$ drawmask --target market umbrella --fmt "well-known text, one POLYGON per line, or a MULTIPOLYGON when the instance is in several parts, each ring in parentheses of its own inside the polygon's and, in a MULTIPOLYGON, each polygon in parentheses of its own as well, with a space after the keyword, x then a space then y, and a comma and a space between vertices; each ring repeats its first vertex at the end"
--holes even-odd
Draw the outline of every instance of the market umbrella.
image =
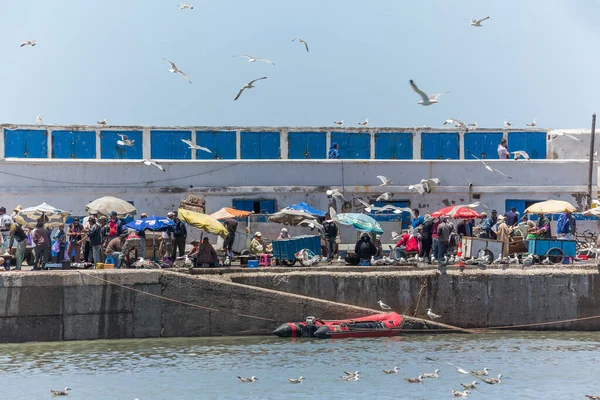
POLYGON ((318 217, 325 217, 326 213, 323 211, 318 210, 312 207, 306 203, 304 202, 299 202, 301 203, 294 204, 287 207, 286 208, 286 209, 293 210, 302 211, 312 215, 314 215, 318 217))
POLYGON ((525 210, 525 213, 532 214, 542 213, 553 214, 561 213, 566 210, 575 213, 576 209, 573 205, 566 201, 556 200, 548 200, 542 202, 536 203, 532 205, 525 210))
POLYGON ((476 211, 469 207, 465 206, 449 206, 436 211, 430 214, 430 217, 434 218, 438 218, 442 216, 449 216, 456 219, 471 219, 478 218, 480 215, 476 211))
POLYGON ((384 233, 380 225, 376 220, 369 216, 364 214, 356 213, 342 213, 336 215, 335 219, 340 223, 346 225, 352 225, 355 229, 360 231, 369 233, 373 232, 377 234, 382 234, 384 233))
MULTIPOLYGON (((136 230, 138 232, 147 230, 156 231, 163 231, 175 226, 175 222, 165 217, 157 216, 153 215, 142 219, 135 220, 125 225, 125 227, 136 230)), ((155 238, 153 234, 152 238, 153 244, 153 257, 156 261, 156 253, 155 238)), ((145 248, 142 250, 145 255, 146 250, 145 248)))
POLYGON ((44 202, 37 206, 30 207, 20 210, 17 217, 21 217, 22 221, 17 222, 24 222, 27 227, 34 229, 38 221, 44 222, 46 227, 53 228, 65 224, 66 220, 69 215, 69 212, 56 208, 44 202))
POLYGON ((187 210, 180 207, 177 212, 180 219, 184 222, 190 225, 207 232, 213 234, 220 236, 224 238, 227 236, 228 232, 226 228, 218 220, 213 217, 209 215, 200 213, 193 211, 187 210))
POLYGON ((119 218, 124 218, 131 217, 137 213, 136 208, 131 204, 124 200, 111 196, 106 196, 97 199, 91 202, 83 208, 88 212, 92 210, 98 211, 99 215, 109 216, 112 211, 116 211, 119 218))
POLYGON ((228 207, 224 207, 219 210, 209 215, 218 220, 223 220, 233 218, 243 218, 249 215, 253 214, 253 212, 241 210, 236 209, 228 207))
POLYGON ((270 222, 274 222, 283 224, 288 225, 297 225, 305 220, 315 220, 316 217, 303 211, 293 210, 288 209, 284 209, 280 211, 271 215, 268 219, 270 222))

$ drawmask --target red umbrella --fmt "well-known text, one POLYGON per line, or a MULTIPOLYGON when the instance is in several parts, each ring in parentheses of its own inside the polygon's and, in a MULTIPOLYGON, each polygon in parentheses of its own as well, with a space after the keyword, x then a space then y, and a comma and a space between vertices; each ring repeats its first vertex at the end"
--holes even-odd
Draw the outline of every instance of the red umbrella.
POLYGON ((433 218, 437 218, 441 216, 450 216, 456 219, 471 219, 478 218, 479 214, 471 208, 464 206, 451 206, 443 208, 432 213, 429 215, 433 218))

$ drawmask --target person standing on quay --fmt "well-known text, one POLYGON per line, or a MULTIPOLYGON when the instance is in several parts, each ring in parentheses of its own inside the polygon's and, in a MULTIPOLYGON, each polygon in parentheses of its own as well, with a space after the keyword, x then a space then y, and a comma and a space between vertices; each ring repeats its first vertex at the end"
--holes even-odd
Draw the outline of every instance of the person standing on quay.
POLYGON ((176 224, 174 228, 174 240, 171 257, 172 261, 176 260, 177 250, 179 250, 179 257, 183 257, 185 254, 185 249, 187 234, 187 229, 185 223, 178 217, 177 213, 174 213, 173 220, 176 224))
POLYGON ((27 236, 24 231, 21 223, 17 222, 12 223, 6 222, 9 226, 10 238, 8 245, 8 248, 11 249, 16 239, 16 248, 14 252, 16 259, 16 270, 21 270, 22 263, 25 255, 25 251, 27 244, 27 236))
POLYGON ((103 241, 102 240, 102 229, 100 225, 96 223, 96 218, 92 215, 88 220, 89 227, 88 236, 91 248, 92 258, 94 263, 98 263, 102 262, 102 257, 101 253, 103 241))
POLYGON ((420 226, 421 232, 421 248, 419 256, 425 260, 428 263, 432 262, 430 258, 433 238, 432 236, 435 220, 428 215, 426 215, 424 219, 424 223, 420 226))
POLYGON ((225 220, 224 225, 228 232, 223 244, 223 248, 228 256, 232 259, 234 258, 234 254, 232 250, 236 232, 238 226, 238 222, 232 218, 228 218, 230 219, 225 220))
POLYGON ((32 240, 35 245, 35 252, 36 264, 33 269, 35 270, 39 270, 43 269, 49 260, 51 249, 50 240, 50 234, 44 226, 44 222, 38 222, 32 236, 32 240))
POLYGON ((331 264, 335 250, 336 240, 338 232, 338 226, 328 213, 326 216, 326 219, 323 224, 324 231, 324 235, 326 243, 327 262, 331 264))
POLYGON ((68 249, 69 259, 74 252, 74 262, 78 263, 80 262, 81 244, 81 240, 83 237, 83 226, 79 222, 79 217, 74 217, 73 221, 71 225, 69 225, 67 233, 69 246, 68 245, 68 249))
POLYGON ((332 143, 328 153, 328 158, 331 159, 340 159, 340 155, 339 148, 337 143, 332 143))

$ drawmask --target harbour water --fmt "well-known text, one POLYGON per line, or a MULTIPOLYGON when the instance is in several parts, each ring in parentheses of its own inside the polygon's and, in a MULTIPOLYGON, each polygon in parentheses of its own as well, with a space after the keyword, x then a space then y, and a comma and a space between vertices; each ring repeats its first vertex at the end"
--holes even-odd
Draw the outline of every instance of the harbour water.
POLYGON ((338 340, 288 340, 272 337, 227 337, 33 343, 0 345, 0 397, 4 399, 51 399, 50 389, 72 388, 69 399, 143 400, 186 399, 300 399, 329 397, 348 399, 429 399, 452 398, 450 389, 462 390, 460 383, 473 382, 473 376, 458 374, 454 368, 442 362, 447 361, 469 370, 491 368, 490 377, 503 373, 502 384, 489 385, 482 382, 469 398, 477 399, 584 399, 586 394, 600 395, 598 372, 600 368, 600 333, 561 332, 543 333, 503 332, 498 334, 478 335, 449 334, 432 336, 414 335, 391 338, 338 340), (423 384, 409 384, 402 378, 418 376, 421 372, 433 372, 437 367, 441 370, 439 379, 426 379, 423 384), (343 370, 350 371, 360 370, 363 378, 355 382, 346 382, 340 379, 343 370), (238 376, 258 376, 258 382, 251 384, 240 383, 238 376), (303 384, 289 384, 287 377, 307 377, 303 384), (381 370, 399 366, 398 375, 386 375, 381 370), (428 361, 425 356, 439 360, 428 361))

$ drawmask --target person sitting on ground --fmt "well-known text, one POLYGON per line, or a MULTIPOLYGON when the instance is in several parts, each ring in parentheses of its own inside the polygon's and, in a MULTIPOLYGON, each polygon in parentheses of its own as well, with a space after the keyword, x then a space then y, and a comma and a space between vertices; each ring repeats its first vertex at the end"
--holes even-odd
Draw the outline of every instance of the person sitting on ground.
POLYGON ((381 237, 380 235, 377 235, 375 239, 375 246, 377 250, 377 254, 375 256, 376 259, 381 259, 383 258, 385 254, 382 246, 381 237))
POLYGON ((115 263, 114 266, 116 268, 121 268, 121 262, 123 258, 122 248, 125 241, 128 235, 129 234, 125 233, 110 240, 106 248, 106 255, 112 257, 115 263))
POLYGON ((253 239, 252 240, 250 246, 250 253, 254 255, 259 255, 265 253, 266 249, 265 243, 264 242, 262 238, 262 234, 260 232, 256 232, 253 239))
POLYGON ((216 251, 213 246, 209 242, 208 237, 204 237, 201 244, 199 245, 197 255, 197 259, 196 266, 199 267, 206 265, 209 267, 215 267, 218 263, 218 257, 216 251))
POLYGON ((193 241, 189 243, 192 245, 192 249, 187 253, 187 257, 192 260, 194 265, 196 264, 196 259, 197 259, 200 242, 197 240, 193 240, 193 241))
POLYGON ((356 244, 355 249, 355 254, 359 257, 361 266, 369 266, 371 258, 377 254, 377 250, 375 246, 371 241, 369 234, 363 233, 361 237, 356 244))
POLYGON ((396 257, 396 259, 404 258, 404 259, 408 258, 408 253, 419 252, 418 243, 415 236, 411 234, 407 231, 404 231, 400 237, 400 239, 396 245, 394 249, 396 257))
POLYGON ((288 228, 282 228, 280 232, 280 234, 277 239, 278 240, 286 239, 290 239, 291 237, 287 229, 288 228))

